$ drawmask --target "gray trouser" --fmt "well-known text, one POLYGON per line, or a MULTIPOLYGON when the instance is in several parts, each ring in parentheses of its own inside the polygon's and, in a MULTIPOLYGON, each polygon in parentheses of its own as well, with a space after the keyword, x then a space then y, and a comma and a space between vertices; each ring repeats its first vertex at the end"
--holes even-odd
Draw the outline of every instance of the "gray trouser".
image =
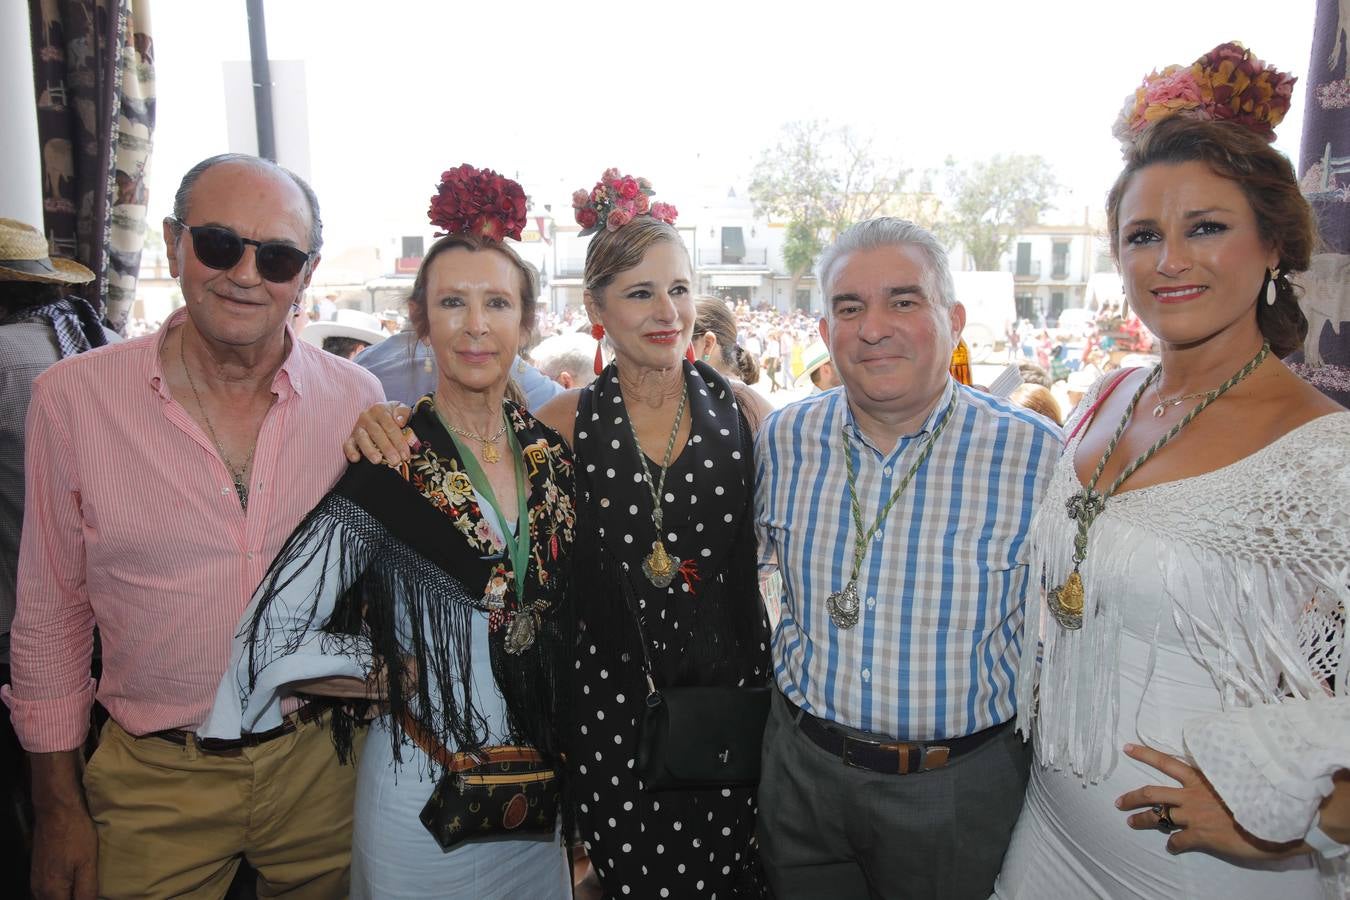
POLYGON ((905 775, 888 775, 851 767, 819 747, 796 727, 793 708, 777 691, 765 733, 757 836, 768 878, 778 900, 850 900, 854 898, 929 898, 986 900, 990 895, 1024 799, 1032 752, 1010 728, 940 769, 905 775))

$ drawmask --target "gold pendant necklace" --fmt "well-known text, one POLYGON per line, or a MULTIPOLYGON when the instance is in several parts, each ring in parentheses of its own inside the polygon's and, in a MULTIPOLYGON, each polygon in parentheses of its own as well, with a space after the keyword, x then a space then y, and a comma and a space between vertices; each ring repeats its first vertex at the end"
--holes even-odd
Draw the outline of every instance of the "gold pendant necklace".
POLYGON ((481 444, 483 460, 488 463, 497 463, 502 459, 495 445, 503 436, 507 427, 507 422, 503 413, 503 421, 496 433, 489 437, 481 435, 475 432, 459 428, 450 423, 447 416, 440 416, 440 421, 445 427, 456 435, 476 441, 481 444))
POLYGON ((662 501, 664 494, 664 484, 674 445, 681 427, 688 398, 687 387, 682 380, 681 398, 662 464, 658 482, 655 486, 630 412, 628 419, 639 461, 642 468, 644 481, 651 492, 653 507, 652 519, 656 534, 651 551, 642 561, 642 572, 655 587, 664 588, 669 586, 680 566, 682 560, 669 554, 665 547, 662 535, 663 522, 662 501))
MULTIPOLYGON (((1213 402, 1253 372, 1270 353, 1270 345, 1264 342, 1260 351, 1237 372, 1215 390, 1201 395, 1204 399, 1167 432, 1127 466, 1104 492, 1097 492, 1096 487, 1107 462, 1114 451, 1143 395, 1161 374, 1161 366, 1152 371, 1136 391, 1086 486, 1072 494, 1065 503, 1069 518, 1077 521, 1078 526, 1074 541, 1073 570, 1063 583, 1051 590, 1046 598, 1049 609, 1061 626, 1067 630, 1076 630, 1082 627, 1085 608, 1085 592, 1080 569, 1087 556, 1089 528, 1104 509, 1107 499, 1113 496, 1122 484, 1213 402)), ((1160 417, 1161 402, 1153 413, 1160 417)), ((1167 402, 1174 405, 1187 398, 1167 402)))

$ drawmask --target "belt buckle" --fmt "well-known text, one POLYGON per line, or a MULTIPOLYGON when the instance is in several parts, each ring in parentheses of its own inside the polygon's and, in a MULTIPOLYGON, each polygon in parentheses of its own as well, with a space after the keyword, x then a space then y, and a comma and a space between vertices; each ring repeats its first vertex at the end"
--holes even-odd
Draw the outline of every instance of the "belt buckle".
POLYGON ((873 767, 854 762, 852 758, 852 750, 855 745, 895 754, 895 764, 894 773, 902 775, 927 771, 944 767, 949 762, 950 748, 944 745, 925 745, 921 743, 909 742, 877 743, 863 740, 845 735, 842 752, 842 760, 846 765, 870 771, 879 771, 873 767))
POLYGON ((874 771, 872 768, 853 761, 852 752, 854 745, 870 748, 878 748, 882 745, 856 738, 846 734, 840 734, 843 740, 840 753, 841 761, 849 767, 870 771, 874 771))
POLYGON ((244 738, 236 739, 206 738, 194 736, 194 740, 198 751, 210 754, 222 754, 238 752, 248 746, 244 738))
POLYGON ((945 745, 923 747, 923 755, 922 770, 927 771, 944 767, 948 763, 950 756, 950 748, 945 745))

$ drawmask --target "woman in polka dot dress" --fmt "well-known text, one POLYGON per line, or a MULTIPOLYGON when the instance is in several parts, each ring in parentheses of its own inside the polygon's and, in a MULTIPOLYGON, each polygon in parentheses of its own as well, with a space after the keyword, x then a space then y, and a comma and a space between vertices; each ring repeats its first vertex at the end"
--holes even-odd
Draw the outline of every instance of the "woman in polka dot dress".
POLYGON ((571 440, 576 458, 578 513, 574 550, 576 634, 568 763, 578 827, 606 897, 721 897, 746 896, 753 887, 755 791, 747 788, 647 792, 635 770, 640 714, 647 691, 635 614, 640 615, 657 687, 764 684, 768 676, 768 625, 758 594, 753 526, 753 440, 729 383, 709 366, 684 360, 695 319, 689 256, 673 226, 648 216, 639 216, 614 231, 600 230, 588 247, 585 275, 587 313, 608 335, 616 357, 591 387, 559 396, 539 411, 540 418, 571 440), (663 578, 662 552, 668 560, 669 580, 663 578))

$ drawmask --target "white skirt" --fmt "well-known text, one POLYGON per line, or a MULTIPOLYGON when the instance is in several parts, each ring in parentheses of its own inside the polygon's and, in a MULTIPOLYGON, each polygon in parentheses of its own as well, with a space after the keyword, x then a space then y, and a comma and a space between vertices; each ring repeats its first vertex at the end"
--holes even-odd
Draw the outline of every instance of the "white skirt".
POLYGON ((527 897, 542 900, 569 900, 571 896, 570 871, 559 833, 468 840, 445 852, 421 823, 419 815, 436 784, 421 773, 427 761, 419 748, 404 746, 404 761, 395 774, 391 741, 382 719, 372 724, 361 755, 356 790, 351 876, 351 897, 357 900, 400 900, 404 898, 460 898, 466 900, 527 897))

